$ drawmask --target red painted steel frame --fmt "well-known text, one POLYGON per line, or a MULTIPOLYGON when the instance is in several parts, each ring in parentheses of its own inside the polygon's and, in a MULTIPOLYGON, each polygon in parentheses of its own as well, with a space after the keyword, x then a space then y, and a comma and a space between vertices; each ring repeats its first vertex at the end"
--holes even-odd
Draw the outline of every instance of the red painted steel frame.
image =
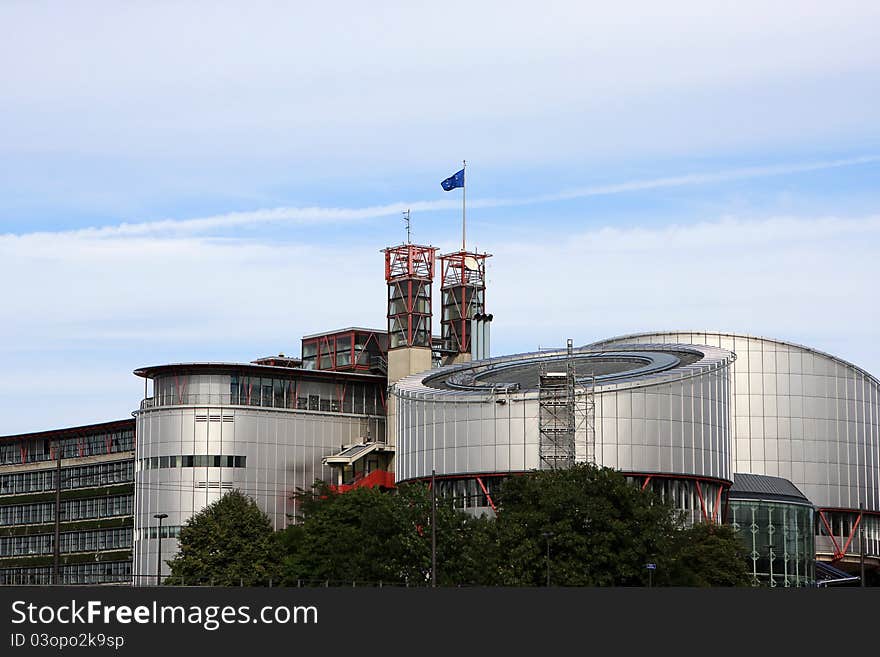
MULTIPOLYGON (((445 292, 460 288, 460 298, 456 298, 456 303, 460 308, 462 317, 452 320, 442 319, 441 323, 444 328, 448 327, 449 335, 443 335, 444 339, 449 338, 456 344, 459 353, 470 353, 470 334, 468 325, 472 318, 468 308, 466 295, 468 287, 478 292, 485 290, 486 277, 485 272, 485 261, 491 254, 463 251, 440 255, 441 267, 441 290, 445 292), (476 269, 467 267, 467 262, 471 258, 476 264, 476 269)), ((457 348, 450 345, 444 345, 448 348, 457 348)), ((482 302, 485 306, 485 297, 482 302)))
POLYGON ((496 507, 489 492, 487 488, 482 480, 482 478, 478 476, 476 480, 486 497, 489 504, 493 511, 497 511, 496 507))
POLYGON ((831 560, 833 562, 838 561, 845 556, 857 532, 864 515, 875 515, 878 513, 842 508, 822 508, 818 510, 818 516, 832 542, 834 549, 834 553, 831 560), (837 540, 834 532, 824 512, 845 513, 855 515, 856 519, 850 531, 845 544, 841 547, 837 540))
POLYGON ((704 520, 709 521, 701 486, 699 481, 696 481, 695 483, 698 496, 700 501, 701 509, 702 516, 704 520))
POLYGON ((723 522, 726 515, 721 513, 721 505, 724 489, 730 487, 730 482, 725 480, 708 477, 683 475, 684 474, 651 473, 651 474, 628 472, 623 472, 624 476, 635 478, 639 478, 644 477, 645 479, 641 486, 642 490, 646 489, 652 479, 656 478, 669 479, 673 479, 685 481, 694 481, 701 506, 701 515, 706 522, 713 523, 717 520, 719 522, 723 522), (710 516, 706 507, 705 500, 700 483, 717 485, 719 488, 716 494, 715 505, 710 516))
MULTIPOLYGON (((721 504, 724 490, 730 486, 730 482, 725 480, 707 477, 682 475, 678 474, 660 474, 654 473, 650 474, 626 472, 622 472, 623 476, 637 478, 644 477, 645 481, 641 484, 641 490, 645 489, 653 478, 673 479, 694 482, 700 501, 702 518, 708 523, 723 522, 724 518, 721 512, 721 504), (706 508, 701 483, 717 485, 718 491, 715 496, 715 506, 710 517, 706 508)), ((462 480, 475 479, 486 496, 494 512, 496 507, 483 481, 486 477, 504 477, 521 475, 526 473, 521 472, 493 473, 483 473, 443 475, 436 475, 435 480, 462 480)), ((402 483, 421 481, 428 484, 430 490, 431 478, 415 478, 402 483)))
POLYGON ((371 365, 358 363, 359 354, 356 350, 356 336, 367 334, 367 339, 364 344, 363 349, 364 351, 371 342, 376 342, 380 354, 385 352, 375 332, 349 330, 308 338, 302 340, 303 352, 305 352, 305 345, 316 344, 315 365, 315 371, 370 371, 371 365), (337 346, 337 341, 346 336, 349 340, 349 365, 339 365, 338 358, 340 351, 337 346), (323 357, 330 357, 330 368, 321 368, 321 361, 323 357))
MULTIPOLYGON (((385 249, 385 277, 389 290, 396 290, 404 300, 404 311, 391 314, 389 306, 386 317, 389 347, 397 331, 393 330, 394 319, 406 328, 405 344, 400 346, 420 346, 431 347, 431 323, 433 302, 432 287, 435 268, 436 247, 404 244, 385 249), (414 344, 414 330, 415 326, 421 326, 425 333, 425 344, 414 344), (428 299, 427 312, 419 312, 416 308, 416 302, 420 297, 428 299)), ((389 304, 393 295, 389 292, 389 304)))
POLYGON ((388 283, 394 280, 408 278, 417 278, 427 280, 433 280, 435 259, 437 248, 430 246, 405 244, 384 249, 385 257, 385 278, 388 283))

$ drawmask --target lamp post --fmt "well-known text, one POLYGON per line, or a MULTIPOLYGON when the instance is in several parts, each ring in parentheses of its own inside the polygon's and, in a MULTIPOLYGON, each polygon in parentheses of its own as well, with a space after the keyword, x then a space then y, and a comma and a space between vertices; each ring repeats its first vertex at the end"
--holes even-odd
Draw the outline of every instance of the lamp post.
POLYGON ((554 536, 554 532, 550 531, 546 531, 541 533, 546 541, 546 565, 547 569, 546 576, 546 586, 549 587, 551 586, 550 553, 550 539, 554 536))
POLYGON ((431 564, 431 584, 432 588, 436 588, 436 571, 437 567, 436 558, 436 471, 432 469, 431 480, 431 564))
POLYGON ((168 517, 168 514, 160 513, 153 516, 154 518, 158 519, 158 531, 157 535, 158 541, 157 576, 156 586, 161 586, 162 547, 162 535, 161 537, 162 529, 162 520, 168 517))
POLYGON ((859 512, 860 523, 859 536, 859 544, 860 576, 860 587, 866 587, 865 578, 865 550, 864 541, 865 537, 864 520, 864 503, 860 503, 859 512))
POLYGON ((63 446, 60 437, 55 444, 56 454, 55 491, 54 528, 53 555, 53 584, 58 585, 61 583, 60 578, 60 525, 61 491, 62 457, 63 446))

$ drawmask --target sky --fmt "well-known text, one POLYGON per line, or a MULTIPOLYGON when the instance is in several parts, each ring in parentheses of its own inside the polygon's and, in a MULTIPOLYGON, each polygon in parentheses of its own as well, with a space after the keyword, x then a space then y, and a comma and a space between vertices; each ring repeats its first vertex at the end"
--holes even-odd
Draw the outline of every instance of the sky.
POLYGON ((298 354, 301 335, 352 325, 384 327, 383 248, 406 239, 401 212, 411 208, 414 240, 452 251, 461 241, 461 191, 444 192, 439 183, 467 161, 468 247, 490 252, 486 311, 493 313, 494 355, 664 329, 713 329, 761 335, 807 344, 879 374, 877 284, 880 274, 880 2, 542 2, 225 3, 9 2, 0 3, 0 316, 0 436, 128 417, 143 395, 143 382, 131 373, 139 366, 186 361, 246 361, 276 353, 298 354))

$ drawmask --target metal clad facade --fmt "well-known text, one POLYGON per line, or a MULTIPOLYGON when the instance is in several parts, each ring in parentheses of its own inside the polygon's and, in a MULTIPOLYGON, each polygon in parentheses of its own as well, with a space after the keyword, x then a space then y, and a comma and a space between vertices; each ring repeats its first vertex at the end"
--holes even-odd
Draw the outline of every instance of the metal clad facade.
MULTIPOLYGON (((316 479, 331 481, 331 468, 322 464, 322 458, 338 451, 341 446, 363 441, 365 436, 384 437, 384 415, 231 405, 229 397, 229 377, 219 376, 216 388, 199 392, 203 399, 216 401, 211 404, 155 404, 141 410, 137 416, 138 441, 135 457, 134 567, 135 583, 151 583, 145 576, 155 576, 159 540, 163 541, 162 550, 163 562, 173 557, 177 549, 176 531, 192 516, 230 490, 237 489, 252 497, 271 520, 275 529, 285 528, 294 510, 290 496, 298 488, 309 489, 316 479), (163 538, 158 537, 156 513, 169 514, 163 522, 163 538)), ((301 386, 311 393, 336 394, 334 384, 314 381, 301 386)), ((169 574, 168 566, 163 566, 163 574, 169 574)))
POLYGON ((880 511, 880 383, 868 373, 835 357, 804 347, 770 339, 726 333, 700 332, 659 332, 620 337, 594 344, 593 349, 621 344, 672 341, 690 344, 707 344, 732 351, 738 355, 732 367, 731 392, 732 450, 735 471, 782 477, 791 481, 814 503, 821 507, 857 509, 862 501, 868 511, 880 511))
MULTIPOLYGON (((732 355, 720 349, 706 348, 696 363, 598 385, 594 388, 596 456, 598 463, 628 472, 680 474, 730 480, 729 399, 729 365, 732 355)), ((539 402, 535 390, 490 393, 441 389, 424 385, 424 378, 435 376, 438 371, 408 377, 392 388, 400 410, 397 420, 398 452, 397 481, 429 477, 433 468, 440 475, 520 472, 539 468, 539 402)), ((560 354, 537 353, 480 361, 479 368, 490 368, 518 361, 549 359, 560 354)), ((655 345, 632 348, 645 353, 669 351, 670 345, 655 345)), ((591 351, 578 350, 579 356, 591 351)))

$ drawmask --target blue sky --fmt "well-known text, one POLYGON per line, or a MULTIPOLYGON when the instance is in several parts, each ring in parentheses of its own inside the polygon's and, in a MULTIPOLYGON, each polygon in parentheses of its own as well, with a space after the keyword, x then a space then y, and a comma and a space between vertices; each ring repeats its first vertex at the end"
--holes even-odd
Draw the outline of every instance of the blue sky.
POLYGON ((880 374, 876 282, 880 277, 880 53, 876 37, 878 2, 804 2, 794 3, 648 2, 596 3, 443 3, 443 11, 413 3, 334 3, 313 7, 268 3, 3 3, 0 11, 0 169, 0 274, 5 282, 0 327, 0 435, 126 417, 139 401, 143 384, 130 373, 140 365, 193 360, 244 360, 277 352, 298 353, 300 335, 350 324, 384 325, 381 248, 404 238, 400 209, 412 207, 415 239, 451 249, 460 235, 459 191, 444 193, 438 184, 468 159, 469 243, 492 253, 487 307, 495 316, 493 352, 506 353, 642 330, 711 328, 765 335, 810 344, 880 374))

